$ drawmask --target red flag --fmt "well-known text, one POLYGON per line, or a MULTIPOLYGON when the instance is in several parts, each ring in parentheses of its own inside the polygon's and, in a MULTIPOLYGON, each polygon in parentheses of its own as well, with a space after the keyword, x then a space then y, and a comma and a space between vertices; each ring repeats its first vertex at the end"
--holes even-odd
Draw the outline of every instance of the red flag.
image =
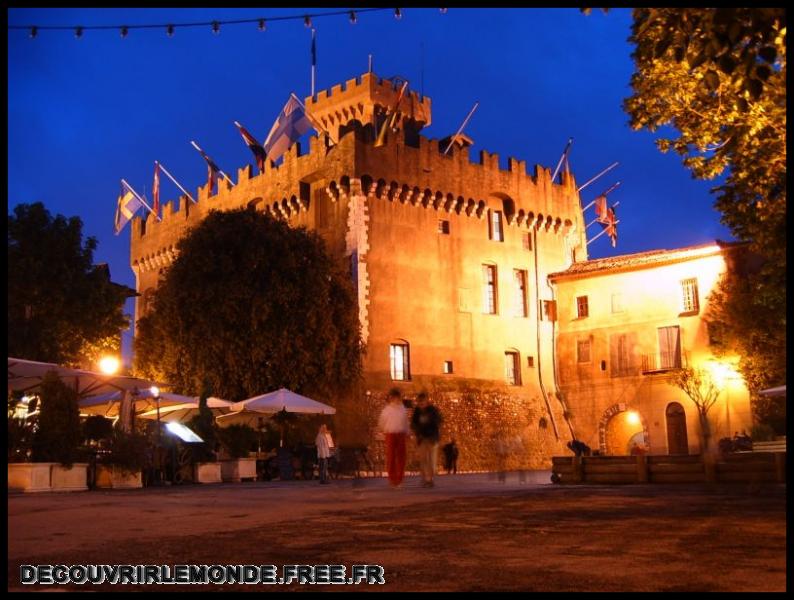
POLYGON ((265 169, 266 153, 262 145, 239 123, 235 121, 235 124, 238 128, 245 142, 254 155, 257 163, 258 168, 260 173, 263 173, 265 169))
POLYGON ((607 208, 607 214, 606 218, 607 226, 606 225, 607 234, 610 238, 613 247, 616 247, 617 237, 617 221, 615 212, 613 207, 607 208))
POLYGON ((606 195, 601 195, 594 200, 595 204, 596 218, 597 222, 607 224, 607 200, 606 195))
POLYGON ((159 216, 159 181, 159 163, 155 161, 155 167, 153 183, 152 189, 153 199, 153 211, 156 216, 159 216))

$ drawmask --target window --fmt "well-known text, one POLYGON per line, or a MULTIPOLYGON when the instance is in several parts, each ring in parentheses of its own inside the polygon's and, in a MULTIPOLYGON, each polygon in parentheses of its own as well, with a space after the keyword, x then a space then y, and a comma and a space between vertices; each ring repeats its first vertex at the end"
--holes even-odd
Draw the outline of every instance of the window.
POLYGON ((528 367, 533 368, 534 366, 534 357, 532 356, 528 356, 527 359, 527 365, 528 367))
POLYGON ((497 278, 497 267, 494 265, 482 265, 483 273, 483 312, 486 314, 497 314, 498 299, 497 278))
POLYGON ((453 372, 453 362, 451 361, 444 361, 443 368, 443 373, 446 374, 452 374, 453 372))
POLYGON ((616 293, 611 295, 611 305, 612 313, 619 313, 624 311, 623 304, 623 295, 619 293, 616 293))
POLYGON ((520 359, 518 351, 507 351, 505 354, 505 372, 506 382, 510 385, 517 386, 521 385, 520 366, 520 359))
POLYGON ((409 353, 409 345, 403 342, 401 343, 394 343, 390 345, 390 362, 391 376, 392 380, 405 381, 410 380, 409 353))
POLYGON ((671 326, 658 328, 659 349, 660 353, 659 367, 663 369, 681 368, 681 362, 680 332, 678 326, 671 326))
POLYGON ((581 340, 577 341, 577 363, 588 363, 591 361, 590 352, 591 348, 591 344, 589 339, 585 340, 581 340))
POLYGON ((697 280, 695 277, 690 279, 681 280, 682 292, 682 312, 688 314, 697 314, 699 311, 699 302, 697 280))
POLYGON ((637 345, 637 336, 635 332, 612 335, 609 337, 610 351, 610 373, 612 377, 622 377, 634 375, 637 373, 636 361, 634 355, 634 349, 637 345))
POLYGON ((582 318, 587 317, 589 313, 588 302, 588 296, 580 296, 576 298, 577 304, 577 317, 582 318))
POLYGON ((524 232, 522 235, 522 244, 524 249, 530 251, 532 250, 532 240, 531 236, 529 232, 524 232))
POLYGON ((514 270, 514 294, 514 315, 520 317, 528 317, 527 286, 527 272, 524 270, 514 270))
POLYGON ((450 222, 447 220, 438 220, 438 233, 446 235, 450 235, 450 222))
POLYGON ((502 242, 504 241, 502 221, 502 211, 490 211, 489 226, 489 239, 496 241, 502 242))
POLYGON ((556 321, 556 301, 552 300, 543 300, 542 303, 543 319, 549 321, 556 321))

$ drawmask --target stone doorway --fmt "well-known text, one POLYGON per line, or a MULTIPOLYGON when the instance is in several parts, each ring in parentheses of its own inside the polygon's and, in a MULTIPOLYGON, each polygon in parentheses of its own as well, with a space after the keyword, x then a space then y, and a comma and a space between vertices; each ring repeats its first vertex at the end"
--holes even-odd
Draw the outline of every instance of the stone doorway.
POLYGON ((666 409, 666 417, 668 452, 670 454, 680 454, 684 455, 688 454, 688 441, 685 410, 678 402, 669 403, 666 409))
POLYGON ((628 408, 626 404, 621 403, 614 405, 605 411, 599 423, 599 440, 600 452, 605 455, 620 456, 630 455, 632 447, 635 443, 647 451, 649 444, 647 426, 645 420, 639 412, 628 408))

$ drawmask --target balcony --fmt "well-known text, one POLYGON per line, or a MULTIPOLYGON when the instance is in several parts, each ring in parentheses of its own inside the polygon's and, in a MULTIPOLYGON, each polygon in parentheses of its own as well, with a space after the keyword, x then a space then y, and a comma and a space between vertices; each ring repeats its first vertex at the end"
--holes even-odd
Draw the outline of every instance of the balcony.
POLYGON ((641 370, 642 374, 648 374, 661 373, 680 369, 687 366, 687 362, 685 353, 677 352, 664 352, 660 353, 641 355, 641 370))

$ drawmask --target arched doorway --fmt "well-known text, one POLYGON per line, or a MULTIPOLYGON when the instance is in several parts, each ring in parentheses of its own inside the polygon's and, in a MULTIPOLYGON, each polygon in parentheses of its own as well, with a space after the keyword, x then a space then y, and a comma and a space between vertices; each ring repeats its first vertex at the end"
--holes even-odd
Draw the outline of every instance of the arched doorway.
POLYGON ((599 423, 599 443, 601 453, 606 455, 621 456, 630 455, 632 447, 635 443, 645 449, 649 448, 647 425, 643 417, 638 411, 628 408, 624 402, 614 405, 605 411, 599 423))
POLYGON ((666 418, 668 449, 668 454, 688 454, 688 442, 686 420, 685 412, 681 404, 673 402, 666 407, 666 418))

